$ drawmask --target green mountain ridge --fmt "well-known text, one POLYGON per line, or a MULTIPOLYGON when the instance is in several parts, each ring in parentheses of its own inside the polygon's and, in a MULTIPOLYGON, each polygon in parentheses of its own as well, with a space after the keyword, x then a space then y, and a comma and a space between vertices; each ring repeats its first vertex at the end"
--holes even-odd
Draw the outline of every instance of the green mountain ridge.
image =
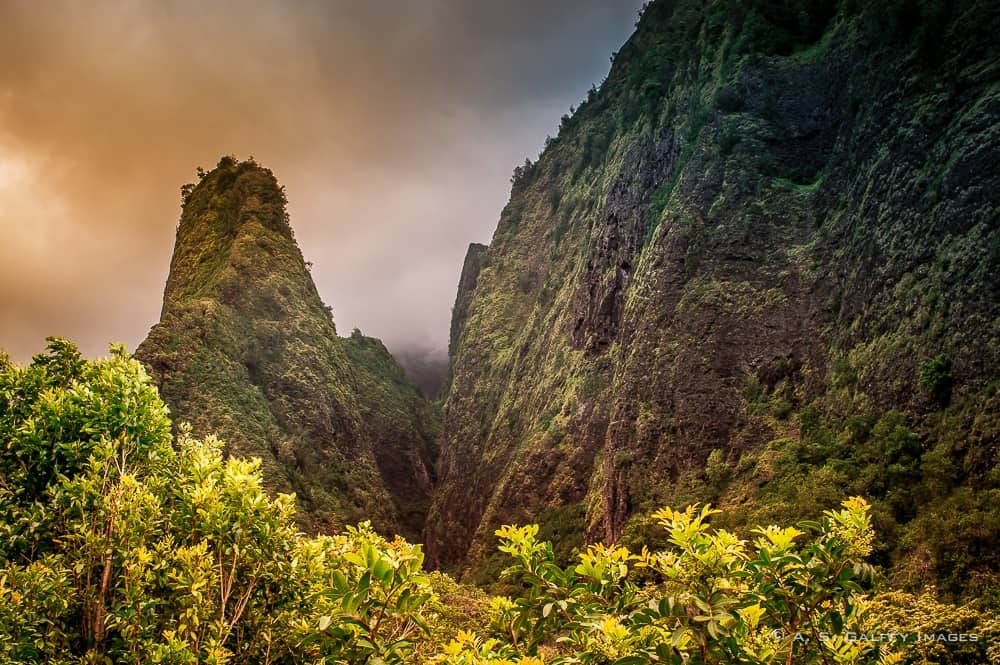
POLYGON ((260 456, 270 491, 296 491, 307 531, 326 532, 360 519, 426 543, 430 563, 485 580, 496 577, 495 529, 503 524, 537 522, 564 563, 586 542, 657 543, 649 514, 662 506, 711 501, 725 509, 721 525, 744 535, 748 525, 812 519, 852 494, 872 498, 880 545, 873 555, 895 584, 914 588, 933 583, 952 595, 1000 587, 995 539, 1000 530, 1000 383, 1000 248, 997 170, 1000 61, 992 44, 1000 11, 976 0, 887 4, 662 0, 649 4, 604 81, 563 123, 538 160, 515 170, 511 194, 489 246, 471 244, 459 280, 449 338, 450 368, 443 408, 421 396, 382 343, 359 333, 341 339, 313 283, 289 226, 283 192, 268 169, 226 157, 196 185, 187 186, 161 319, 138 350, 177 421, 190 421, 198 435, 217 432, 235 454, 260 456))
POLYGON ((160 321, 135 353, 148 367, 177 422, 189 421, 198 436, 216 432, 233 454, 260 457, 270 491, 295 491, 307 530, 327 532, 369 518, 381 530, 415 537, 419 533, 431 492, 439 415, 435 407, 421 397, 381 342, 357 333, 348 338, 339 338, 329 309, 323 305, 289 226, 284 193, 271 172, 250 161, 225 158, 196 185, 184 188, 184 202, 160 321))
POLYGON ((515 170, 512 192, 488 249, 475 249, 465 263, 452 332, 452 376, 445 407, 438 486, 425 534, 430 559, 474 573, 494 568, 494 530, 502 524, 539 522, 565 559, 586 540, 648 542, 648 514, 660 506, 707 500, 722 504, 734 527, 815 517, 849 493, 872 497, 883 545, 875 555, 899 584, 939 583, 948 592, 997 586, 996 534, 1000 532, 998 365, 1000 353, 1000 248, 998 150, 1000 60, 994 44, 1000 13, 986 2, 660 2, 649 3, 633 35, 615 57, 608 79, 564 122, 537 162, 515 170))

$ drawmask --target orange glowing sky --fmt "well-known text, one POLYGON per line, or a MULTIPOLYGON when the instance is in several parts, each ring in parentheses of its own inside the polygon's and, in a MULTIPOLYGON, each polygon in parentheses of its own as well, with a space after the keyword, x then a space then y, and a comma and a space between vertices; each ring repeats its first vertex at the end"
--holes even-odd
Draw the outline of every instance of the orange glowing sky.
POLYGON ((348 0, 324 2, 45 2, 0 0, 0 335, 0 347, 21 363, 43 348, 45 335, 69 336, 89 355, 102 354, 113 339, 135 348, 158 317, 179 209, 179 186, 194 180, 196 166, 212 167, 221 155, 252 156, 274 171, 287 190, 293 227, 320 291, 343 335, 357 326, 395 349, 444 350, 451 307, 466 244, 488 241, 507 196, 512 167, 538 152, 547 133, 554 133, 560 116, 608 72, 610 53, 628 37, 641 1, 583 0, 480 2, 453 0, 348 0))

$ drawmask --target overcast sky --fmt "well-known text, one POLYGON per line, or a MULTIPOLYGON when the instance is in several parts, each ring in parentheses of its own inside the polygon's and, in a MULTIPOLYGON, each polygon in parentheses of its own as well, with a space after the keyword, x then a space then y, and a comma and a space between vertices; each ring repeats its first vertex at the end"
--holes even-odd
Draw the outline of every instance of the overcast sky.
POLYGON ((133 350, 157 320, 179 212, 179 186, 195 180, 195 167, 213 167, 220 155, 253 156, 285 185, 297 239, 342 335, 356 327, 384 339, 391 349, 444 349, 461 262, 468 242, 488 242, 508 193, 511 168, 537 153, 564 113, 608 73, 610 55, 630 34, 641 0, 472 1, 468 0, 349 0, 321 2, 171 2, 163 0, 72 3, 0 0, 0 347, 21 363, 43 347, 45 335, 69 336, 89 355, 104 354, 109 341, 123 341, 133 350))

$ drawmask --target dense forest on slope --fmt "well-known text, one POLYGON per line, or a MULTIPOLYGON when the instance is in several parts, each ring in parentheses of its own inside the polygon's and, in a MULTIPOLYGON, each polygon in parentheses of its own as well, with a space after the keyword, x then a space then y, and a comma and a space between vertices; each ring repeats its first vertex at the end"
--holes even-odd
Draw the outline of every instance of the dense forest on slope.
POLYGON ((195 185, 185 186, 183 206, 160 321, 137 350, 136 356, 147 364, 177 422, 189 422, 198 436, 216 432, 228 443, 227 453, 260 457, 269 489, 297 494, 304 526, 312 531, 331 531, 368 518, 383 531, 416 537, 420 532, 432 488, 438 413, 407 380, 382 343, 357 333, 346 339, 338 337, 330 309, 323 305, 288 223, 284 193, 271 172, 251 160, 240 162, 226 156, 195 185))
POLYGON ((609 76, 563 123, 538 160, 516 169, 510 198, 487 251, 475 250, 475 275, 463 274, 452 337, 452 378, 446 402, 438 487, 426 532, 429 555, 438 564, 462 567, 487 579, 496 569, 493 531, 504 522, 538 521, 564 561, 586 541, 643 543, 655 533, 648 515, 659 506, 711 500, 725 509, 725 524, 744 534, 748 524, 814 517, 850 493, 872 497, 875 523, 884 537, 874 556, 904 586, 935 582, 947 593, 997 594, 999 511, 1000 227, 998 223, 1000 72, 996 43, 1000 20, 997 4, 975 0, 900 2, 762 2, 667 0, 649 3, 634 34, 614 57, 609 76))

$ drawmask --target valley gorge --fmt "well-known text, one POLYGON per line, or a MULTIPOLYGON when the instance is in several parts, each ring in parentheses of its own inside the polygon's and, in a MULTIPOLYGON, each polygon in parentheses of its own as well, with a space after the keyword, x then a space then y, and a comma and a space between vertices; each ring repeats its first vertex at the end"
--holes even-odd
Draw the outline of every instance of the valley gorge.
POLYGON ((489 245, 471 244, 460 275, 449 337, 450 373, 440 402, 422 397, 381 342, 360 333, 341 338, 301 256, 276 178, 263 165, 227 157, 186 190, 160 321, 137 350, 177 423, 189 422, 198 437, 216 432, 230 454, 259 457, 269 492, 296 492, 304 531, 326 534, 368 518, 380 532, 424 543, 431 564, 485 582, 501 568, 494 531, 505 523, 537 523, 563 563, 589 542, 655 542, 650 514, 663 506, 710 502, 726 511, 718 523, 731 529, 814 518, 852 494, 870 498, 880 539, 874 558, 900 587, 931 584, 959 597, 977 585, 997 585, 1000 482, 1000 223, 998 10, 988 2, 658 2, 649 4, 604 81, 567 117, 538 159, 515 170, 510 197, 489 245))
POLYGON ((0 605, 0 665, 1000 665, 1000 3, 989 0, 576 0, 572 2, 110 2, 96 4, 0 2, 7 66, 0 95, 0 605))

